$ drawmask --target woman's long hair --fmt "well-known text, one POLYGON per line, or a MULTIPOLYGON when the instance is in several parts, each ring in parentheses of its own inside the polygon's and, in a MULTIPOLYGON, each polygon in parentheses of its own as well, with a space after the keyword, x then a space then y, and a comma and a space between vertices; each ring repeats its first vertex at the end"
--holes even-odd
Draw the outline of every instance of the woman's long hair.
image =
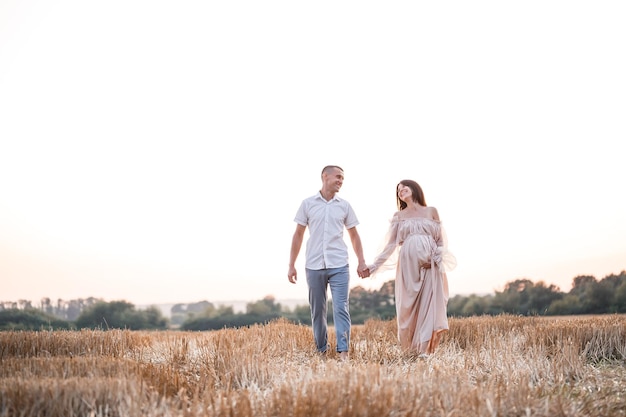
POLYGON ((402 180, 396 187, 396 196, 398 209, 401 210, 405 209, 407 206, 407 204, 399 198, 398 187, 401 185, 403 185, 410 188, 412 192, 412 197, 414 202, 424 207, 427 206, 422 188, 420 186, 416 181, 412 180, 402 180))

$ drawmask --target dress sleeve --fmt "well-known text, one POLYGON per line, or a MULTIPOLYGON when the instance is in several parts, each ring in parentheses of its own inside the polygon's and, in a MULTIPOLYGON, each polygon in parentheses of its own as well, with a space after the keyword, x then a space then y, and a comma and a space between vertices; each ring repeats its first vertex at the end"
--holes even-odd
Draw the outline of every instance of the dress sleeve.
POLYGON ((457 262, 456 258, 453 253, 449 250, 448 245, 448 241, 446 232, 443 226, 440 221, 440 234, 437 240, 438 251, 440 252, 441 258, 440 266, 444 272, 453 270, 457 266, 457 262))
POLYGON ((372 278, 377 273, 392 269, 395 267, 397 261, 398 241, 398 232, 399 220, 396 212, 390 221, 390 225, 383 242, 382 247, 372 264, 368 265, 372 278))

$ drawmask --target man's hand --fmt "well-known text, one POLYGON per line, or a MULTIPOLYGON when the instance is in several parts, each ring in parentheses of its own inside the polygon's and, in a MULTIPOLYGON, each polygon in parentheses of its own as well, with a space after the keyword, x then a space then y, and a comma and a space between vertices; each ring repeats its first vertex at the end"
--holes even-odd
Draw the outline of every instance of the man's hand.
POLYGON ((357 271, 359 277, 361 278, 365 278, 370 277, 370 271, 367 267, 357 271))
POLYGON ((295 268, 296 267, 289 267, 288 272, 288 279, 291 283, 295 284, 297 281, 297 272, 295 268))

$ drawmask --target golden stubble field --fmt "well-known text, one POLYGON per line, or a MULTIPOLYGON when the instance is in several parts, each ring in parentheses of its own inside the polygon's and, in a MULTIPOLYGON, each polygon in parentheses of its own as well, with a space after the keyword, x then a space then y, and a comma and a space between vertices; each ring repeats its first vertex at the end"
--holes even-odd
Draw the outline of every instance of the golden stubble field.
POLYGON ((606 315, 551 318, 510 316, 459 318, 450 318, 450 329, 436 355, 424 360, 402 352, 396 347, 396 321, 372 321, 353 327, 350 362, 340 362, 334 353, 324 358, 314 352, 311 329, 281 320, 253 327, 206 332, 105 330, 18 332, 0 332, 0 416, 265 416, 282 417, 337 416, 626 416, 626 315, 606 315))

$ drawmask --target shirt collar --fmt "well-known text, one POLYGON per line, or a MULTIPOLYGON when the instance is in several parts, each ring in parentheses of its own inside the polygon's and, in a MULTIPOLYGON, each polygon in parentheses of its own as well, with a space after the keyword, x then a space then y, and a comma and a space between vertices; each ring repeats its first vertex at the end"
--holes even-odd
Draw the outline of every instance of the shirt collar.
MULTIPOLYGON (((337 193, 336 193, 331 200, 327 201, 329 202, 331 201, 335 201, 339 202, 343 200, 339 197, 338 197, 337 193)), ((318 193, 316 195, 317 198, 323 200, 321 201, 327 202, 321 194, 321 191, 318 191, 318 193)))

